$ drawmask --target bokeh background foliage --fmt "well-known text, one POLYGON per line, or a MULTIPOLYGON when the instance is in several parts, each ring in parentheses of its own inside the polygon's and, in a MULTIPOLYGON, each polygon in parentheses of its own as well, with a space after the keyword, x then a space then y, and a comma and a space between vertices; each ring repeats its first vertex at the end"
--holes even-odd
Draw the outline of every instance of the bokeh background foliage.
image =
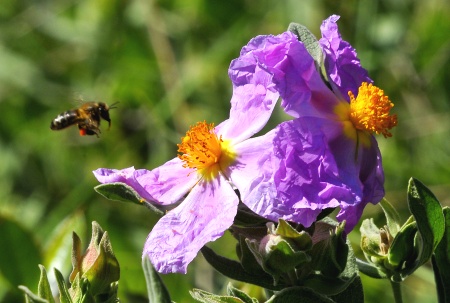
MULTIPOLYGON (((132 166, 151 169, 176 155, 176 145, 189 126, 199 121, 219 123, 228 117, 231 86, 226 72, 230 61, 238 56, 241 47, 258 34, 281 34, 291 21, 304 24, 319 38, 321 21, 333 13, 341 15, 339 26, 344 38, 355 46, 363 64, 375 81, 394 101, 399 121, 392 139, 379 138, 385 164, 387 197, 400 211, 406 207, 406 184, 410 176, 418 178, 433 190, 443 205, 449 205, 450 175, 450 2, 443 0, 351 0, 347 1, 317 0, 302 1, 236 0, 165 0, 161 1, 143 0, 1 0, 0 5, 0 302, 24 302, 16 286, 23 283, 34 291, 39 272, 37 264, 42 263, 53 277, 52 267, 58 267, 67 277, 70 272, 71 231, 76 230, 87 247, 91 221, 95 220, 109 233, 114 250, 121 265, 120 296, 124 302, 146 302, 145 282, 141 267, 141 252, 144 241, 157 217, 138 206, 108 201, 94 192, 93 188, 97 183, 90 171, 100 167, 121 168, 132 166), (108 132, 104 124, 101 139, 79 136, 76 127, 56 133, 49 129, 50 121, 58 114, 75 106, 80 101, 120 102, 117 109, 111 110, 112 126, 108 132)), ((169 275, 163 277, 176 302, 191 302, 187 290, 197 287, 221 293, 226 283, 209 268, 200 255, 189 268, 188 275, 169 275)), ((406 280, 404 291, 405 302, 435 302, 432 272, 425 268, 406 280)), ((375 281, 363 277, 366 302, 392 302, 387 281, 375 281)), ((229 255, 233 255, 234 245, 228 235, 212 245, 229 255)), ((379 207, 367 207, 365 215, 380 218, 379 207)), ((357 250, 360 235, 357 228, 350 236, 357 250)), ((246 288, 256 296, 259 290, 246 288)), ((282 119, 282 113, 276 112, 276 119, 282 119)))

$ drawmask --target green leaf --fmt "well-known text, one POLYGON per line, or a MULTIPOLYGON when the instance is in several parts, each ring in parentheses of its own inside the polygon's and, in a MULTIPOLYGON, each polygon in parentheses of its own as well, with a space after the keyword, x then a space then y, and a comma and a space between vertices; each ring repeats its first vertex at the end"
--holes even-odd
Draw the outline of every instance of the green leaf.
POLYGON ((321 271, 326 276, 331 276, 336 277, 343 271, 347 263, 348 253, 349 246, 343 236, 344 224, 340 224, 336 226, 324 221, 320 221, 315 223, 315 229, 313 237, 315 243, 310 254, 314 257, 312 261, 314 269, 321 271))
POLYGON ((359 259, 356 259, 357 267, 358 265, 358 270, 362 273, 370 277, 377 279, 386 279, 387 277, 385 273, 381 271, 380 270, 380 269, 376 267, 371 264, 366 262, 359 259))
POLYGON ((224 275, 232 279, 260 286, 267 289, 274 290, 279 290, 283 289, 283 285, 279 284, 278 285, 274 285, 272 276, 268 274, 263 273, 255 275, 244 270, 244 269, 240 263, 236 261, 228 259, 216 254, 214 251, 206 246, 204 246, 201 251, 207 262, 215 269, 224 275))
POLYGON ((239 236, 239 243, 237 247, 237 254, 243 271, 248 273, 254 276, 264 275, 268 274, 261 268, 261 266, 257 261, 255 257, 255 256, 250 249, 248 244, 243 236, 239 236))
MULTIPOLYGON (((193 289, 190 293, 193 298, 198 301, 204 303, 249 303, 245 301, 244 301, 239 298, 231 296, 221 296, 217 295, 198 289, 193 289)), ((254 302, 249 302, 252 303, 254 302)))
POLYGON ((149 297, 149 303, 171 303, 170 295, 168 291, 162 280, 152 265, 147 255, 143 259, 142 264, 146 281, 148 295, 149 297))
POLYGON ((408 206, 417 223, 418 233, 417 243, 418 247, 418 256, 414 264, 402 272, 402 276, 406 277, 415 271, 419 267, 430 259, 436 247, 443 237, 445 229, 445 224, 441 206, 439 202, 431 191, 419 181, 413 178, 411 178, 409 182, 408 191, 408 206))
POLYGON ((312 240, 310 235, 304 231, 299 232, 295 229, 288 223, 285 220, 279 219, 279 223, 275 230, 275 234, 294 242, 296 246, 295 251, 302 250, 307 250, 311 249, 312 245, 312 240))
POLYGON ((388 258, 389 264, 395 268, 402 268, 405 262, 409 263, 413 261, 417 257, 414 246, 414 239, 418 230, 416 222, 411 222, 411 223, 403 225, 397 234, 392 243, 389 249, 388 254, 388 258))
POLYGON ((230 282, 227 287, 227 294, 230 296, 235 297, 240 299, 245 303, 258 303, 259 301, 255 298, 250 297, 250 296, 241 290, 234 287, 233 286, 230 282))
POLYGON ((38 296, 45 299, 50 303, 55 303, 52 293, 45 268, 44 266, 40 265, 39 266, 41 273, 39 282, 38 287, 38 296))
POLYGON ((30 291, 27 287, 21 285, 17 287, 23 292, 24 292, 26 298, 26 302, 35 303, 49 303, 49 301, 45 299, 41 298, 37 295, 30 291))
MULTIPOLYGON (((267 219, 262 217, 258 215, 248 208, 245 204, 239 202, 238 206, 238 210, 233 223, 233 227, 237 226, 242 227, 254 227, 261 226, 265 228, 266 230, 265 226, 268 221, 267 219)), ((239 195, 238 191, 236 194, 239 195)))
POLYGON ((124 183, 120 182, 111 183, 101 184, 95 187, 94 186, 94 190, 106 198, 112 200, 123 202, 130 202, 135 204, 144 205, 156 213, 160 215, 164 215, 164 211, 158 208, 154 205, 148 202, 143 198, 131 187, 124 183))
POLYGON ((450 302, 450 239, 450 207, 444 207, 443 212, 445 219, 445 232, 443 237, 441 241, 436 248, 435 253, 432 260, 439 302, 442 303, 446 302, 446 303, 450 302))
POLYGON ((358 269, 355 256, 353 251, 351 247, 350 241, 347 239, 346 243, 347 247, 346 262, 345 266, 339 276, 336 277, 332 275, 326 276, 321 274, 317 274, 313 275, 304 281, 304 285, 314 290, 318 293, 323 294, 328 296, 337 295, 342 292, 346 289, 353 283, 354 279, 358 277, 358 269))
POLYGON ((319 43, 315 36, 304 26, 296 23, 291 23, 288 28, 288 31, 294 33, 297 37, 304 45, 308 52, 312 57, 318 67, 322 66, 323 62, 323 53, 319 43))
POLYGON ((305 303, 335 303, 335 301, 321 294, 316 292, 309 288, 303 287, 290 287, 283 290, 271 297, 266 303, 296 303, 300 302, 305 303))
POLYGON ((35 269, 37 265, 42 263, 42 260, 40 248, 36 243, 30 231, 26 230, 22 225, 6 217, 0 216, 0 245, 1 249, 0 258, 0 271, 5 279, 12 285, 25 285, 29 286, 38 284, 39 278, 39 272, 35 269))
POLYGON ((58 284, 58 288, 60 293, 60 303, 72 303, 72 300, 67 288, 64 277, 58 269, 54 268, 54 273, 58 284))
POLYGON ((380 203, 381 208, 382 208, 385 215, 387 224, 390 234, 394 237, 400 229, 401 226, 400 221, 400 217, 398 213, 394 207, 384 198, 383 198, 380 203))
MULTIPOLYGON (((294 251, 287 241, 281 239, 278 243, 271 245, 269 252, 265 255, 260 256, 263 269, 268 273, 274 277, 275 281, 278 281, 278 278, 282 275, 292 271, 298 266, 303 263, 309 262, 311 259, 307 253, 303 251, 294 251)), ((258 248, 251 248, 255 245, 251 245, 248 240, 249 248, 256 253, 258 248)))
POLYGON ((340 293, 336 295, 331 297, 335 302, 340 303, 364 303, 364 297, 363 286, 361 280, 361 279, 358 275, 353 281, 345 290, 340 293))

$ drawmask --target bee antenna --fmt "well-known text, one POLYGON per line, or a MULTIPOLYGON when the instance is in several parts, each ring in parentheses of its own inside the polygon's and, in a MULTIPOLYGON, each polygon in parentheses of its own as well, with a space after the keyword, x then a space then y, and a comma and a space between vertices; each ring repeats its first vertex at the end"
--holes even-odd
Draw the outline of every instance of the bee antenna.
POLYGON ((116 102, 115 102, 109 106, 109 109, 113 109, 118 107, 116 105, 121 102, 118 102, 120 101, 116 102))

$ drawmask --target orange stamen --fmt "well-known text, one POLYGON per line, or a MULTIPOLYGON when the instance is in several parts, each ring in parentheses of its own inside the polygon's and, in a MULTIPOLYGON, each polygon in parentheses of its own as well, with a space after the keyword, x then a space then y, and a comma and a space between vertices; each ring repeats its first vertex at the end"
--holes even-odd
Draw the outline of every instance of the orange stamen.
POLYGON ((350 120, 356 129, 369 132, 371 133, 382 134, 386 137, 390 137, 393 135, 388 131, 392 128, 397 125, 397 115, 390 115, 389 112, 394 105, 389 99, 388 96, 385 96, 383 91, 374 85, 363 82, 359 89, 356 99, 351 91, 347 92, 350 98, 350 120))

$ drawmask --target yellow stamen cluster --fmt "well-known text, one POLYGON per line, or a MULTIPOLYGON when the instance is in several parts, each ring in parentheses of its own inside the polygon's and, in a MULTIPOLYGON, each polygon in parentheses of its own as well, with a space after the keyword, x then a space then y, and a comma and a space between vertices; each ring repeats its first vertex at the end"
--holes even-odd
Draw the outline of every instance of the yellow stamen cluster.
POLYGON ((384 135, 384 137, 391 137, 392 135, 389 131, 391 128, 397 125, 397 115, 390 115, 389 112, 394 105, 384 93, 381 89, 371 84, 365 82, 359 87, 358 96, 355 98, 352 92, 348 92, 350 99, 350 119, 355 128, 361 130, 384 135))
POLYGON ((201 170, 210 167, 219 162, 222 152, 221 144, 223 140, 217 136, 214 131, 214 123, 208 124, 204 121, 198 123, 187 131, 186 136, 182 138, 182 142, 178 146, 178 152, 182 154, 177 156, 184 161, 183 167, 201 170))

